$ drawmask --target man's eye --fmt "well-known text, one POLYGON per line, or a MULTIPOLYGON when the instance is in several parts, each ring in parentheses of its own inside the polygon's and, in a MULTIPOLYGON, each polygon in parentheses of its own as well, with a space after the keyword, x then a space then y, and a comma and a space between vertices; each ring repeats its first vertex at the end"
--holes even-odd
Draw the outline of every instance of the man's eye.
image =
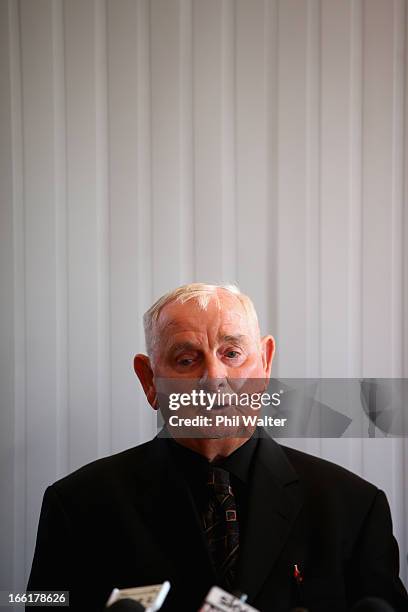
POLYGON ((241 354, 237 351, 233 350, 230 350, 226 352, 226 356, 230 359, 232 359, 236 358, 241 354))
POLYGON ((193 363, 193 359, 191 358, 184 358, 177 361, 178 365, 184 366, 188 366, 192 364, 193 363))

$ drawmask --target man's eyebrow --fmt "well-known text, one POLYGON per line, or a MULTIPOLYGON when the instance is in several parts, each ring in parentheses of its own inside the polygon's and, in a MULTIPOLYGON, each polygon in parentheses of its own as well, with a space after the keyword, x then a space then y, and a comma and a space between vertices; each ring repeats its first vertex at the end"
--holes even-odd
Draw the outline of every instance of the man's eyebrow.
POLYGON ((247 336, 242 334, 237 334, 239 335, 222 335, 219 339, 225 342, 236 342, 241 343, 239 342, 244 342, 247 340, 247 336))
POLYGON ((188 341, 184 341, 186 342, 180 342, 173 344, 175 345, 170 346, 170 350, 171 352, 175 352, 181 350, 197 350, 197 346, 192 343, 188 341))

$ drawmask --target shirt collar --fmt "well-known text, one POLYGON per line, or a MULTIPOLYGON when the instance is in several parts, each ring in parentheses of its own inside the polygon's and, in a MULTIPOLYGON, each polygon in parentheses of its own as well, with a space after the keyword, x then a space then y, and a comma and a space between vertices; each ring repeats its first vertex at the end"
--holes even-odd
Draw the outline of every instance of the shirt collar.
POLYGON ((173 438, 165 438, 171 453, 182 472, 186 475, 189 480, 193 478, 196 482, 200 475, 205 479, 210 465, 216 465, 225 469, 245 484, 249 484, 250 474, 250 469, 253 457, 258 444, 258 438, 253 436, 227 457, 212 464, 202 455, 182 445, 173 438))

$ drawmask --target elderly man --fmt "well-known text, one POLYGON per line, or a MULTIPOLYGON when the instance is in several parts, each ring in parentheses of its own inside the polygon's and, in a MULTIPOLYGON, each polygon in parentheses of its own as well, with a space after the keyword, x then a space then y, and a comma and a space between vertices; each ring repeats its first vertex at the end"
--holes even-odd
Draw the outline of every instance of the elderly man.
POLYGON ((369 596, 385 599, 397 611, 408 610, 408 596, 398 577, 398 547, 393 537, 389 507, 384 493, 355 475, 331 463, 279 445, 253 424, 243 426, 244 413, 236 401, 195 407, 187 400, 180 415, 209 417, 191 427, 177 429, 168 400, 173 391, 205 390, 205 397, 224 391, 241 398, 242 389, 264 389, 270 376, 275 346, 273 336, 261 337, 253 302, 234 287, 197 284, 181 287, 159 299, 145 315, 147 355, 137 354, 133 364, 151 407, 161 409, 165 422, 163 434, 140 446, 90 464, 50 486, 45 492, 29 589, 63 589, 71 592, 71 607, 82 610, 101 610, 113 587, 125 588, 170 580, 172 587, 163 609, 195 612, 213 584, 247 593, 249 602, 261 611, 286 612, 300 604, 312 612, 347 611, 359 600, 369 596), (217 429, 211 415, 226 415, 232 420, 217 429))

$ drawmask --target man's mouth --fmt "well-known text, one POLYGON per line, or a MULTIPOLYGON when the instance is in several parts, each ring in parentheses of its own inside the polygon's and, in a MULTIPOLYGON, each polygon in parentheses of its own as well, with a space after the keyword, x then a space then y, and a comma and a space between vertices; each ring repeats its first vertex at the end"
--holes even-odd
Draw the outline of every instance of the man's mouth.
POLYGON ((214 404, 211 409, 211 410, 216 411, 221 411, 226 409, 235 408, 236 408, 236 405, 234 404, 226 403, 224 404, 214 404))

